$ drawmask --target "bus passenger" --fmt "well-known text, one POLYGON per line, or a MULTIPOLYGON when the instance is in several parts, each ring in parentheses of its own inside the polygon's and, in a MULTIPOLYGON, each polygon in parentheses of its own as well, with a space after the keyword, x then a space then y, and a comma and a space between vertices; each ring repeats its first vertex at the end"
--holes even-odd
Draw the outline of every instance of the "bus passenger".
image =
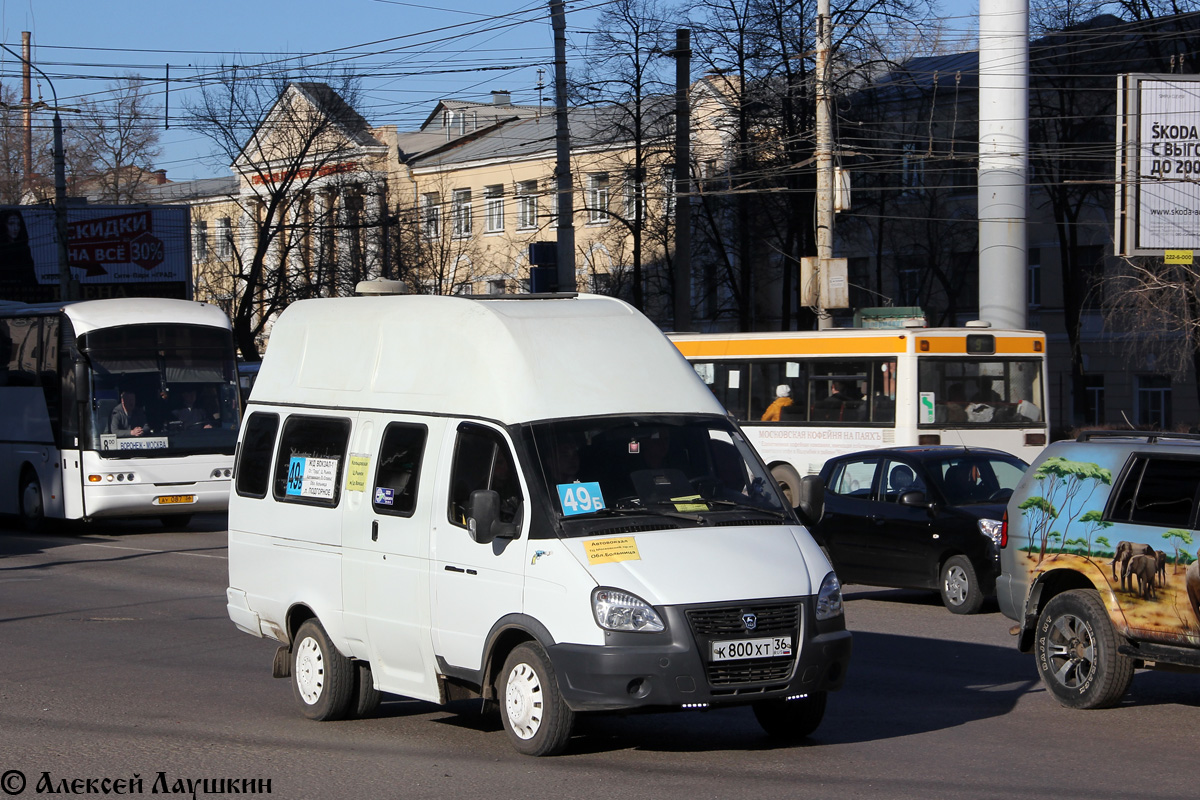
POLYGON ((791 397, 791 388, 786 384, 779 384, 776 390, 776 398, 768 407, 761 417, 761 421, 780 421, 783 408, 791 406, 794 402, 791 397))

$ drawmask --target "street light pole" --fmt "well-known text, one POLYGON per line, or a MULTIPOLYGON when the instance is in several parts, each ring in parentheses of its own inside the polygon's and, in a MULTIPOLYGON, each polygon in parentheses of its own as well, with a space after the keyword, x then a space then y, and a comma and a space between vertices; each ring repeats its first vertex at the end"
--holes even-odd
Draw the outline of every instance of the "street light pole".
POLYGON ((2 48, 35 70, 44 78, 51 89, 54 98, 53 135, 56 237, 57 241, 60 291, 60 300, 77 300, 72 290, 67 243, 68 226, 67 221, 65 162, 63 146, 62 126, 57 95, 53 83, 43 71, 23 56, 18 54, 5 45, 0 44, 2 48))

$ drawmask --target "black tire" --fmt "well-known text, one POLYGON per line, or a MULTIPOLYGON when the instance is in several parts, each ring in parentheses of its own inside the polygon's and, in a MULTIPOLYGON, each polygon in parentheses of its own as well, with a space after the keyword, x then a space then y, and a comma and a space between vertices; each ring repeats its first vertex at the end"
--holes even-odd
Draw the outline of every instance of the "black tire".
POLYGON ((556 676, 545 652, 536 642, 526 642, 516 647, 509 655, 497 680, 496 690, 503 726, 514 748, 523 754, 535 756, 546 756, 560 754, 567 745, 574 722, 574 713, 566 704, 558 688, 556 676))
POLYGON ((19 485, 19 507, 22 524, 26 531, 33 533, 40 531, 45 527, 45 513, 42 490, 37 475, 27 467, 22 473, 19 485))
POLYGON ((352 664, 355 672, 354 679, 354 699, 350 714, 352 718, 360 719, 372 716, 381 704, 382 694, 374 686, 370 667, 368 663, 363 661, 357 661, 352 664))
POLYGON ((302 623, 292 646, 292 665, 291 673, 293 693, 303 715, 311 719, 324 721, 343 719, 348 716, 356 700, 353 664, 333 646, 320 623, 313 618, 302 623))
POLYGON ((1085 709, 1109 707, 1119 702, 1132 682, 1135 660, 1118 652, 1119 641, 1106 610, 1097 593, 1090 589, 1076 589, 1054 596, 1046 605, 1039 617, 1034 644, 1034 650, 1040 675, 1048 691, 1065 707, 1085 709))
POLYGON ((771 468, 771 474, 782 490, 786 499, 793 508, 797 507, 800 498, 801 484, 800 474, 788 464, 779 464, 771 468))
POLYGON ((974 614, 981 608, 984 597, 974 566, 969 559, 961 555, 957 555, 950 558, 943 564, 939 579, 939 591, 943 603, 953 614, 974 614))
POLYGON ((761 701, 754 704, 753 709, 756 718, 760 725, 769 736, 780 739, 797 740, 808 737, 819 727, 825 712, 827 700, 827 691, 811 692, 807 697, 788 701, 780 700, 761 701))

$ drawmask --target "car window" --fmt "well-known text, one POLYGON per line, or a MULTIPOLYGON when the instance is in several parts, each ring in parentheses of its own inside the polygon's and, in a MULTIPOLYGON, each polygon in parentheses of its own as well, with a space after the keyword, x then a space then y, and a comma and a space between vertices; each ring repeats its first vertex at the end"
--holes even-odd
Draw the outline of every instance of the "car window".
POLYGON ((1179 459, 1158 459, 1139 456, 1127 473, 1113 507, 1112 519, 1122 521, 1174 528, 1190 527, 1200 479, 1200 461, 1179 459))
POLYGON ((837 465, 832 472, 827 490, 835 494, 862 499, 870 499, 875 474, 879 464, 879 459, 873 458, 862 460, 847 461, 837 465))
POLYGON ((499 520, 504 523, 517 522, 523 503, 523 497, 514 459, 506 442, 499 432, 487 427, 471 423, 462 423, 459 428, 451 476, 451 489, 448 521, 457 526, 467 528, 470 496, 473 491, 492 489, 500 494, 499 520))
POLYGON ((881 499, 887 502, 898 502, 901 496, 907 492, 916 491, 927 492, 923 477, 914 467, 904 462, 889 459, 885 464, 883 489, 881 493, 881 499))

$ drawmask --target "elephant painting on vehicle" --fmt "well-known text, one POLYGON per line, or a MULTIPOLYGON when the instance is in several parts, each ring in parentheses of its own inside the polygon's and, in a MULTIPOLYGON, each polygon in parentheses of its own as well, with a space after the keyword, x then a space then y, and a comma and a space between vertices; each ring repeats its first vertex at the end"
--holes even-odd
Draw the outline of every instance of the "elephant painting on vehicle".
POLYGON ((1154 557, 1155 551, 1149 544, 1119 541, 1112 562, 1112 575, 1115 581, 1118 573, 1117 565, 1120 564, 1121 591, 1132 591, 1131 586, 1127 586, 1127 580, 1129 576, 1129 563, 1132 557, 1142 555, 1154 557))

